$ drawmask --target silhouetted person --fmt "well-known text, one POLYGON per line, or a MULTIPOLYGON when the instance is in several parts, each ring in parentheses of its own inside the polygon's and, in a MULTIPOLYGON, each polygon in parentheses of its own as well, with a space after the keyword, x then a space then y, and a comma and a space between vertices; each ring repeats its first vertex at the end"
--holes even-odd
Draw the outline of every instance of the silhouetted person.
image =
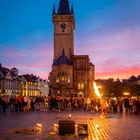
POLYGON ((129 99, 127 98, 125 99, 124 100, 124 107, 126 111, 127 114, 129 107, 129 99))

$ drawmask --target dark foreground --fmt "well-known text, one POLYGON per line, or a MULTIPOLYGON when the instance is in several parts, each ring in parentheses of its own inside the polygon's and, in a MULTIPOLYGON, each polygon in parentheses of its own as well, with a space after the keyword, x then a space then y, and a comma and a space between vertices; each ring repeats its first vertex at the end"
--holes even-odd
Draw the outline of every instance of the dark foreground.
POLYGON ((73 111, 69 112, 66 111, 62 112, 39 112, 19 113, 12 113, 0 114, 0 140, 140 140, 140 116, 133 115, 129 114, 121 114, 123 115, 115 114, 110 114, 105 117, 100 117, 100 115, 91 113, 89 112, 81 111, 73 111), (63 136, 53 135, 49 134, 53 128, 53 124, 56 123, 57 124, 60 119, 66 119, 71 112, 72 116, 72 119, 76 121, 77 125, 79 123, 87 123, 89 128, 89 133, 88 137, 79 137, 74 135, 68 136, 63 136), (32 135, 28 134, 16 134, 12 133, 11 129, 14 128, 32 128, 37 124, 35 123, 39 123, 43 125, 41 133, 32 135))

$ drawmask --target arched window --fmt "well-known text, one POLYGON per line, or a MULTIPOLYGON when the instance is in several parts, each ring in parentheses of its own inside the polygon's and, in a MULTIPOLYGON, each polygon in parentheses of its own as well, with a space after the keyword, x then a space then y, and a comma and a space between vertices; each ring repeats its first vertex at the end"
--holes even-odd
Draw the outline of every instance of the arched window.
POLYGON ((81 85, 82 84, 78 83, 78 89, 81 89, 81 85))
POLYGON ((78 83, 78 89, 84 89, 84 83, 78 83))
POLYGON ((72 82, 71 81, 70 77, 68 77, 68 83, 72 82))
POLYGON ((59 83, 59 77, 56 78, 56 83, 59 83))
POLYGON ((84 83, 81 83, 81 89, 84 89, 84 83))

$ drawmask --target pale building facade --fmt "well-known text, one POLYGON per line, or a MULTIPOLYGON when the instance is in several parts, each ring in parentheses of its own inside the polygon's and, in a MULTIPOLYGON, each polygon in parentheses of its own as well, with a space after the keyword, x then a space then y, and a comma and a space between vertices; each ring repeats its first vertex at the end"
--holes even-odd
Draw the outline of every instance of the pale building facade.
POLYGON ((40 78, 32 74, 28 74, 20 76, 21 78, 20 77, 21 81, 21 94, 24 96, 48 96, 49 90, 49 88, 47 80, 40 79, 40 78))
POLYGON ((18 75, 18 69, 16 68, 9 69, 4 67, 0 64, 0 96, 6 95, 13 96, 21 94, 21 95, 26 96, 38 96, 42 95, 44 96, 48 96, 49 90, 49 88, 47 80, 40 79, 40 78, 32 74, 18 75))
POLYGON ((0 95, 15 95, 21 92, 20 88, 21 90, 20 80, 18 76, 18 70, 16 68, 12 68, 11 70, 7 68, 3 67, 2 66, 0 63, 0 95))

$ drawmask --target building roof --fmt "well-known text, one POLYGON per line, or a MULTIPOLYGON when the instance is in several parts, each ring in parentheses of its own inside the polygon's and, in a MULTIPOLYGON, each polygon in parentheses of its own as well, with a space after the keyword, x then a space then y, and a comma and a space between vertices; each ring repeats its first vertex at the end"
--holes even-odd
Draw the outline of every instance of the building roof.
POLYGON ((88 58, 89 60, 89 55, 73 55, 74 58, 81 58, 79 59, 84 58, 88 58))
POLYGON ((0 67, 0 79, 19 79, 17 74, 19 73, 15 73, 14 70, 15 70, 19 71, 15 68, 9 69, 4 67, 3 68, 1 64, 0 67))
POLYGON ((22 75, 19 77, 24 77, 25 78, 27 82, 36 82, 38 79, 38 77, 32 74, 24 74, 26 75, 22 75))
POLYGON ((66 15, 70 14, 70 10, 69 1, 67 0, 60 0, 59 6, 57 14, 60 15, 66 15))
POLYGON ((53 65, 58 65, 65 64, 70 65, 71 64, 69 59, 68 59, 66 55, 65 57, 65 52, 63 47, 62 53, 60 57, 58 59, 54 60, 53 65))
POLYGON ((0 66, 0 74, 1 76, 0 77, 3 77, 4 78, 8 72, 9 72, 11 71, 7 68, 0 66))

